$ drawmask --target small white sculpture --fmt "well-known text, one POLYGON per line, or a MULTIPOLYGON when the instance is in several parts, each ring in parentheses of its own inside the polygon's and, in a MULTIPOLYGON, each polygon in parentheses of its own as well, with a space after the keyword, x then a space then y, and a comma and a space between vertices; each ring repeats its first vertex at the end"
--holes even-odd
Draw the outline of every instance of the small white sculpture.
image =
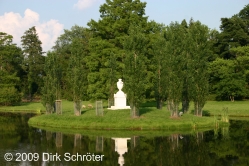
POLYGON ((126 106, 126 95, 122 90, 122 89, 124 85, 124 82, 123 84, 122 79, 118 79, 117 86, 117 87, 119 91, 115 94, 114 95, 114 106, 111 106, 110 110, 111 109, 115 110, 118 109, 130 109, 130 106, 126 106))
POLYGON ((123 85, 122 79, 119 79, 118 83, 117 81, 117 88, 120 90, 118 91, 122 91, 123 85))

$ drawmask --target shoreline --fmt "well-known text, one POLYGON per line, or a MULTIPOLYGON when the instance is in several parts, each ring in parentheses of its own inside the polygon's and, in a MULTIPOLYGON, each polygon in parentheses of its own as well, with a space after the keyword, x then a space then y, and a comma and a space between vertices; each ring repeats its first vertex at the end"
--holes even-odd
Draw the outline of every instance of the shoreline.
MULTIPOLYGON (((107 101, 103 101, 104 112, 104 116, 96 116, 95 108, 86 108, 82 110, 80 116, 75 116, 74 114, 72 101, 63 100, 62 105, 63 111, 62 115, 50 114, 45 114, 45 109, 41 103, 37 102, 23 103, 19 106, 6 106, 0 107, 0 112, 21 113, 31 113, 36 115, 30 119, 28 123, 32 126, 39 127, 72 130, 109 130, 140 131, 171 130, 173 131, 182 130, 180 131, 204 128, 202 129, 210 128, 212 129, 218 126, 228 126, 229 123, 220 121, 224 115, 229 119, 239 119, 244 118, 249 120, 249 114, 248 101, 237 101, 233 102, 225 101, 207 101, 203 109, 203 117, 198 117, 193 115, 193 111, 194 107, 192 102, 190 105, 189 112, 185 113, 180 118, 170 118, 170 113, 164 106, 162 110, 155 109, 155 102, 151 101, 142 104, 140 111, 140 117, 136 118, 130 118, 130 110, 111 110, 107 109, 107 101), (227 108, 228 111, 225 113, 223 108, 227 108)), ((94 105, 94 102, 84 101, 81 103, 85 105, 90 104, 94 105)), ((180 106, 178 110, 181 110, 180 106)))
POLYGON ((34 127, 40 127, 61 129, 82 130, 111 130, 134 131, 157 131, 161 130, 172 131, 182 131, 187 130, 191 131, 196 129, 200 129, 215 128, 221 126, 227 126, 230 124, 227 122, 223 122, 216 117, 207 117, 205 116, 201 117, 195 116, 191 114, 185 114, 178 118, 171 118, 169 112, 160 110, 149 111, 143 114, 137 118, 129 118, 130 111, 124 110, 115 111, 111 110, 105 110, 105 116, 96 116, 94 110, 90 110, 85 112, 81 116, 77 116, 65 114, 66 115, 47 114, 36 116, 29 119, 28 124, 34 127))

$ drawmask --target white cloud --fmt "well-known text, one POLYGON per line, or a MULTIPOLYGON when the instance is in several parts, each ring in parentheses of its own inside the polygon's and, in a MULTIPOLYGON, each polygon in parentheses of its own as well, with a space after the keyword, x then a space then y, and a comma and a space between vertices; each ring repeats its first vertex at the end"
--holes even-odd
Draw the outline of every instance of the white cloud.
POLYGON ((0 23, 1 21, 0 27, 0 31, 3 32, 7 33, 13 36, 13 42, 18 44, 16 45, 21 46, 21 36, 23 36, 25 31, 34 26, 35 26, 39 37, 42 43, 43 51, 48 52, 46 51, 50 50, 57 38, 63 31, 63 24, 61 24, 56 20, 52 19, 46 22, 41 23, 39 19, 39 14, 29 9, 26 9, 24 13, 24 17, 23 17, 18 13, 8 12, 10 13, 5 13, 4 15, 0 16, 0 23))
POLYGON ((75 4, 74 5, 75 8, 82 10, 90 7, 94 4, 100 0, 77 0, 79 1, 75 4))

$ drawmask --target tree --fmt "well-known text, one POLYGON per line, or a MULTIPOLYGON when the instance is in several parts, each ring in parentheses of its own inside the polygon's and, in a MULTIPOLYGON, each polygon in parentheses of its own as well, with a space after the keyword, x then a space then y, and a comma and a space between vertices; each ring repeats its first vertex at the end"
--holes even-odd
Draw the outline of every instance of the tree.
MULTIPOLYGON (((22 78, 23 71, 22 66, 23 60, 23 56, 21 48, 17 47, 12 41, 13 40, 13 36, 6 34, 8 33, 0 32, 0 69, 3 70, 3 69, 7 71, 9 73, 16 73, 16 76, 22 78)), ((18 89, 20 90, 21 89, 21 85, 18 85, 18 89)))
POLYGON ((89 69, 89 73, 88 77, 89 85, 88 91, 91 99, 108 98, 113 98, 114 92, 115 84, 118 78, 122 78, 124 71, 124 64, 125 52, 123 47, 123 43, 125 38, 128 34, 129 27, 133 24, 142 25, 139 27, 146 27, 147 21, 147 17, 145 17, 145 9, 146 3, 135 0, 124 1, 118 0, 106 0, 106 3, 100 6, 100 20, 96 21, 92 20, 88 23, 90 30, 93 34, 93 37, 90 41, 90 51, 91 53, 87 61, 87 65, 89 69), (111 59, 116 59, 115 68, 110 67, 110 63, 111 59), (110 77, 110 71, 114 71, 112 77, 110 77))
POLYGON ((68 71, 68 82, 70 90, 75 106, 75 115, 80 115, 81 113, 81 101, 86 94, 87 90, 87 74, 88 74, 86 66, 85 58, 88 53, 88 50, 86 49, 87 45, 87 43, 85 43, 85 40, 78 39, 74 39, 71 46, 71 52, 72 52, 71 56, 69 60, 68 71))
POLYGON ((247 82, 246 84, 245 74, 244 76, 242 72, 236 72, 236 60, 226 60, 218 58, 209 65, 209 72, 211 77, 210 80, 212 84, 212 88, 215 92, 217 96, 217 99, 222 100, 228 100, 234 101, 236 97, 237 98, 241 98, 247 95, 248 95, 248 91, 246 88, 247 82))
MULTIPOLYGON (((247 26, 248 29, 249 27, 249 4, 245 5, 245 7, 241 10, 239 10, 241 11, 237 14, 239 18, 243 19, 243 22, 244 20, 247 26)), ((249 31, 248 34, 249 36, 249 31)))
POLYGON ((220 28, 221 32, 218 36, 217 46, 219 50, 218 53, 221 57, 226 59, 235 58, 233 54, 230 53, 230 49, 235 47, 244 46, 248 45, 249 43, 249 31, 248 33, 249 21, 248 14, 249 8, 247 4, 239 13, 235 15, 230 18, 221 18, 221 24, 220 28))
POLYGON ((29 30, 25 31, 24 35, 21 38, 24 56, 24 69, 26 73, 27 77, 27 85, 26 85, 28 88, 26 92, 27 93, 29 94, 29 99, 32 100, 33 96, 35 93, 40 94, 40 90, 43 85, 42 77, 44 76, 44 70, 43 70, 45 58, 44 58, 41 45, 42 44, 38 37, 35 27, 31 27, 29 30))
POLYGON ((190 96, 190 92, 191 80, 190 82, 191 74, 191 65, 190 65, 192 61, 191 58, 191 54, 190 47, 193 43, 190 42, 189 33, 189 26, 186 21, 185 19, 181 22, 182 36, 182 49, 183 51, 181 55, 183 60, 182 69, 183 75, 181 76, 183 80, 182 99, 182 112, 186 112, 189 110, 190 96))
POLYGON ((145 54, 146 48, 145 46, 148 42, 144 34, 143 34, 139 31, 141 28, 137 26, 135 26, 130 28, 129 35, 126 39, 124 43, 124 48, 126 51, 125 58, 124 77, 125 85, 125 89, 127 92, 127 98, 131 107, 131 117, 135 117, 139 116, 139 108, 141 103, 144 99, 145 97, 146 79, 146 74, 147 72, 145 64, 146 60, 145 54))
POLYGON ((0 83, 0 104, 3 105, 11 105, 18 104, 21 100, 21 91, 20 74, 22 73, 21 66, 22 60, 22 56, 21 49, 14 44, 12 42, 13 37, 4 32, 0 32, 0 83))
POLYGON ((45 60, 44 71, 46 75, 42 78, 44 78, 44 85, 42 88, 42 103, 46 109, 47 113, 52 113, 54 109, 54 103, 56 99, 60 99, 60 84, 61 70, 59 65, 58 64, 58 56, 54 53, 56 52, 48 52, 46 57, 45 60))
POLYGON ((184 32, 180 24, 176 22, 177 23, 172 23, 167 27, 165 37, 167 42, 166 43, 166 63, 165 68, 167 72, 167 87, 166 92, 167 94, 168 108, 171 112, 171 116, 174 117, 178 117, 179 105, 180 102, 182 98, 183 80, 182 78, 183 74, 182 68, 184 61, 182 57, 182 53, 183 51, 182 47, 183 41, 182 37, 184 32))
POLYGON ((108 83, 110 87, 110 91, 108 92, 110 92, 108 98, 108 108, 109 108, 114 105, 114 95, 113 95, 115 92, 115 88, 114 90, 115 85, 114 84, 116 80, 117 72, 116 68, 117 64, 117 59, 115 54, 113 53, 111 53, 110 56, 110 61, 109 59, 107 67, 109 68, 108 72, 109 74, 108 81, 109 79, 108 83))
MULTIPOLYGON (((54 51, 57 57, 57 64, 61 71, 60 78, 59 83, 60 81, 61 97, 69 100, 73 100, 71 93, 70 86, 70 82, 68 76, 68 72, 70 59, 76 51, 77 49, 81 52, 83 52, 87 50, 89 53, 89 41, 91 37, 91 32, 89 32, 86 28, 75 25, 69 30, 64 30, 64 34, 63 34, 59 37, 58 38, 55 44, 55 46, 53 46, 54 51), (81 42, 81 44, 78 44, 78 48, 73 48, 73 47, 77 47, 76 41, 81 42), (74 42, 74 46, 73 45, 74 42)), ((84 92, 84 99, 87 100, 89 99, 87 92, 84 92)), ((89 59, 88 57, 89 63, 93 62, 94 64, 95 60, 91 60, 89 56, 89 59)), ((81 57, 86 61, 86 57, 81 57)))
POLYGON ((167 97, 166 93, 167 81, 166 58, 166 41, 163 35, 164 35, 164 31, 158 34, 154 34, 152 39, 149 40, 153 40, 152 47, 153 52, 154 56, 152 60, 154 65, 154 71, 155 71, 153 80, 155 97, 157 104, 157 109, 162 109, 163 105, 163 103, 166 99, 167 97))
POLYGON ((210 48, 210 44, 208 40, 209 36, 209 30, 207 26, 201 24, 199 21, 195 22, 191 21, 189 27, 188 39, 189 47, 190 58, 191 60, 189 72, 191 73, 190 85, 190 98, 194 101, 195 109, 195 115, 200 116, 202 116, 202 109, 207 99, 208 91, 209 93, 208 78, 209 78, 208 73, 208 59, 211 53, 210 48))
POLYGON ((179 105, 180 101, 182 101, 183 112, 188 111, 189 105, 190 100, 193 100, 195 104, 195 114, 201 116, 202 116, 202 109, 205 103, 208 92, 208 75, 207 68, 208 60, 211 53, 209 40, 208 42, 209 32, 207 26, 202 25, 199 21, 195 22, 191 19, 188 26, 184 19, 181 24, 177 23, 172 23, 167 27, 165 35, 166 43, 165 52, 166 56, 165 61, 165 75, 167 75, 166 79, 165 84, 167 83, 166 91, 168 103, 168 108, 171 112, 172 117, 178 117, 179 105))
MULTIPOLYGON (((236 70, 235 68, 236 73, 240 73, 242 75, 241 80, 243 80, 245 79, 246 84, 245 86, 248 92, 249 88, 249 46, 246 46, 242 47, 232 48, 230 51, 232 54, 236 56, 235 62, 236 66, 236 70)), ((244 95, 243 97, 248 97, 249 93, 246 94, 248 95, 244 95)))
POLYGON ((4 70, 0 70, 0 105, 6 105, 4 106, 10 105, 14 105, 18 104, 21 100, 21 95, 18 91, 16 87, 19 81, 19 80, 18 76, 17 78, 15 72, 14 74, 10 74, 4 70))

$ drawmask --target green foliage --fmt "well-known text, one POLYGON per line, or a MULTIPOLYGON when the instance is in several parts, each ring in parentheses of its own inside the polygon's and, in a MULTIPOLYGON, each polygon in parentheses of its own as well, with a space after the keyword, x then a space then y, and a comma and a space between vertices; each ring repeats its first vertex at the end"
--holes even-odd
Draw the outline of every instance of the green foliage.
POLYGON ((57 68, 56 75, 57 80, 56 83, 57 91, 62 92, 62 97, 69 99, 74 101, 76 106, 75 114, 78 115, 80 114, 81 103, 80 101, 88 98, 87 90, 88 82, 87 78, 88 74, 88 70, 86 62, 87 62, 87 57, 89 53, 89 40, 91 35, 86 28, 80 27, 76 25, 69 30, 65 30, 65 33, 58 38, 54 47, 57 61, 57 68), (60 70, 62 71, 58 71, 58 67, 60 70))
POLYGON ((0 32, 0 104, 3 105, 11 105, 18 104, 21 100, 21 95, 20 91, 21 87, 21 83, 19 77, 22 71, 21 68, 22 58, 21 49, 19 48, 14 44, 12 42, 13 37, 12 36, 2 32, 0 32))
MULTIPOLYGON (((89 41, 91 37, 91 34, 86 28, 75 25, 69 30, 64 30, 64 34, 63 34, 58 38, 54 47, 53 48, 57 57, 57 65, 60 70, 59 79, 60 86, 57 88, 61 89, 60 91, 60 95, 58 98, 62 97, 68 99, 73 100, 72 92, 70 87, 71 81, 69 77, 69 73, 67 73, 71 70, 69 66, 69 65, 74 66, 73 61, 77 60, 77 57, 81 61, 76 63, 82 63, 80 64, 84 65, 84 70, 80 71, 82 72, 80 73, 85 75, 89 73, 86 70, 86 63, 89 62, 95 62, 90 59, 86 60, 86 55, 88 55, 89 49, 89 41)), ((84 98, 88 98, 88 94, 84 89, 84 98)), ((86 89, 86 86, 82 87, 86 89)))
MULTIPOLYGON (((192 20, 190 20, 189 26, 184 19, 181 24, 177 23, 171 23, 167 28, 165 33, 166 45, 165 50, 165 61, 161 61, 165 63, 163 69, 165 70, 164 74, 166 78, 164 80, 164 84, 167 84, 166 92, 168 101, 168 108, 171 112, 171 116, 178 116, 179 104, 182 99, 183 111, 187 113, 188 109, 190 100, 193 100, 195 103, 195 114, 202 116, 202 109, 205 103, 208 93, 208 71, 207 73, 208 61, 211 53, 210 48, 210 44, 208 41, 209 35, 209 31, 207 26, 201 24, 199 21, 195 22, 192 20)), ((162 52, 165 49, 161 49, 162 52)))
POLYGON ((14 105, 19 104, 19 103, 21 100, 21 96, 20 94, 15 87, 11 86, 13 87, 2 87, 0 91, 0 104, 3 105, 14 105))
POLYGON ((41 55, 43 54, 41 44, 42 44, 40 40, 36 31, 35 27, 32 27, 27 30, 21 38, 24 56, 24 62, 23 66, 25 71, 27 75, 27 85, 24 85, 28 87, 27 91, 24 92, 29 95, 29 99, 32 100, 32 98, 35 93, 40 94, 41 88, 42 86, 43 88, 43 80, 44 72, 43 67, 44 69, 44 64, 45 58, 41 55))
POLYGON ((166 92, 168 96, 167 98, 168 102, 168 108, 171 112, 171 116, 173 116, 177 117, 178 115, 179 104, 181 100, 182 96, 183 82, 183 71, 182 69, 185 59, 182 58, 183 53, 184 39, 182 38, 184 34, 184 32, 181 25, 180 24, 176 22, 177 23, 172 23, 167 27, 166 34, 165 33, 167 43, 166 44, 166 53, 167 59, 166 63, 165 68, 167 72, 167 77, 166 81, 167 83, 167 87, 166 92))
POLYGON ((19 104, 19 103, 21 100, 21 95, 16 88, 17 83, 19 82, 19 78, 15 76, 17 75, 15 74, 10 75, 10 74, 3 70, 0 70, 0 105, 14 105, 19 104))
POLYGON ((0 64, 1 64, 0 68, 6 70, 7 72, 14 73, 16 72, 19 77, 22 72, 21 66, 23 58, 22 55, 22 50, 14 44, 12 42, 13 37, 3 32, 0 32, 0 64))
POLYGON ((245 46, 249 44, 249 34, 248 29, 249 25, 248 10, 248 5, 247 5, 237 14, 233 16, 230 18, 221 18, 221 27, 220 25, 221 32, 218 36, 218 39, 216 44, 214 45, 219 49, 216 49, 216 50, 220 57, 227 59, 234 58, 236 57, 230 51, 230 49, 235 48, 241 46, 245 46))
POLYGON ((146 78, 145 80, 146 74, 146 68, 145 63, 146 59, 145 54, 146 51, 145 46, 148 42, 144 34, 143 34, 139 31, 140 29, 139 27, 133 26, 129 31, 129 35, 126 39, 124 43, 124 47, 126 51, 124 64, 125 64, 124 72, 124 76, 125 88, 127 94, 127 98, 131 107, 131 116, 134 117, 139 116, 139 107, 141 103, 145 98, 146 78))
POLYGON ((154 65, 153 72, 154 70, 153 77, 153 82, 154 86, 155 98, 157 102, 157 107, 158 109, 162 109, 163 103, 166 100, 167 96, 166 92, 167 82, 167 78, 166 61, 166 41, 164 37, 163 36, 163 32, 162 34, 158 34, 151 36, 154 37, 149 39, 154 41, 152 41, 152 43, 153 57, 151 61, 152 61, 154 65))
POLYGON ((72 41, 71 50, 72 54, 69 60, 68 69, 68 83, 70 90, 72 94, 72 97, 75 102, 83 99, 84 95, 86 96, 87 84, 87 76, 88 72, 86 66, 84 57, 85 58, 86 57, 88 52, 87 51, 85 47, 87 47, 87 45, 84 40, 76 39, 72 41))
POLYGON ((208 76, 208 59, 211 53, 210 48, 210 46, 208 40, 209 36, 209 32, 208 27, 202 24, 199 21, 195 22, 190 22, 188 34, 188 43, 189 43, 188 47, 190 47, 189 54, 191 62, 188 64, 190 69, 187 70, 190 72, 190 89, 189 87, 190 98, 194 101, 195 105, 195 115, 200 116, 202 116, 202 109, 207 99, 208 91, 209 93, 208 76))
POLYGON ((128 31, 131 25, 143 25, 139 28, 146 27, 147 21, 147 17, 145 17, 145 9, 146 3, 142 2, 138 0, 132 1, 121 1, 119 0, 109 1, 100 6, 100 15, 101 19, 97 21, 91 20, 88 24, 90 30, 93 34, 93 37, 90 41, 90 56, 88 57, 87 64, 89 71, 88 79, 89 83, 88 93, 90 94, 90 99, 100 99, 107 98, 112 99, 115 92, 116 85, 114 84, 117 82, 118 78, 122 78, 124 73, 124 62, 125 52, 123 47, 123 43, 125 39, 128 34, 128 31))
POLYGON ((220 59, 218 58, 210 64, 209 69, 210 77, 211 75, 210 79, 212 83, 212 88, 215 92, 217 95, 218 99, 228 100, 229 99, 234 102, 234 98, 240 98, 244 97, 248 95, 248 91, 246 88, 246 84, 247 86, 245 75, 241 72, 237 70, 236 60, 228 60, 220 59))
POLYGON ((43 77, 44 79, 44 85, 42 88, 42 103, 46 109, 48 110, 46 111, 51 113, 51 109, 53 108, 55 100, 58 99, 58 91, 60 91, 59 86, 59 80, 60 72, 57 64, 58 62, 58 60, 56 54, 53 52, 48 52, 46 57, 45 59, 45 63, 44 70, 46 74, 47 75, 43 77))
POLYGON ((242 56, 249 56, 249 46, 241 46, 239 47, 231 48, 230 50, 230 54, 231 52, 235 57, 242 56))

